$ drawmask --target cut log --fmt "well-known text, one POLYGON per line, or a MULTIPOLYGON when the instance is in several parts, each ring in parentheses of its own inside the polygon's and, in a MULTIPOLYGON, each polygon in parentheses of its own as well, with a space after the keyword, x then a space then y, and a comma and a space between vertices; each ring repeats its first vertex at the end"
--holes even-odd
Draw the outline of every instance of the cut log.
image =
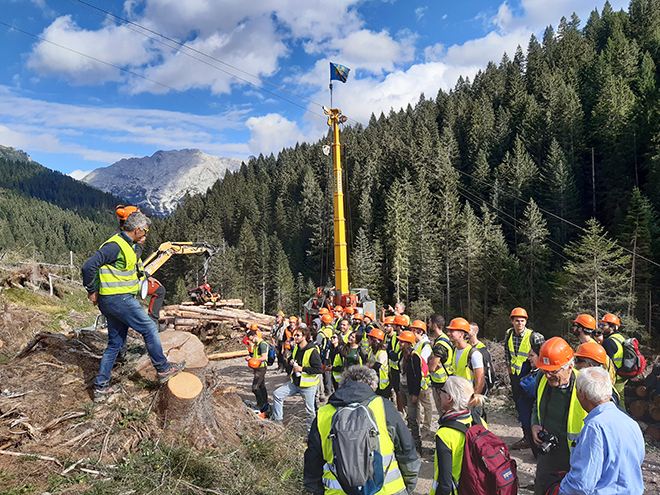
POLYGON ((200 379, 196 376, 185 371, 172 378, 167 382, 170 393, 175 397, 181 400, 190 400, 195 398, 203 391, 203 385, 200 379))
POLYGON ((175 325, 178 326, 190 326, 194 327, 200 325, 200 320, 196 319, 177 318, 175 321, 175 325))
POLYGON ((212 354, 207 356, 208 359, 226 359, 244 356, 248 355, 249 353, 247 349, 243 349, 245 350, 225 352, 212 354))
POLYGON ((648 403, 643 401, 633 401, 630 405, 630 411, 632 416, 636 418, 642 418, 646 412, 648 403))
POLYGON ((654 405, 660 406, 660 393, 659 395, 657 391, 652 391, 649 396, 650 396, 650 399, 651 403, 656 404, 654 405))
POLYGON ((660 428, 654 425, 649 425, 646 430, 646 434, 652 438, 652 439, 657 441, 660 440, 660 428))
POLYGON ((647 396, 647 388, 643 385, 639 385, 641 386, 637 386, 635 390, 637 396, 641 398, 643 398, 647 396))
POLYGON ((660 406, 659 406, 654 405, 649 408, 649 414, 651 418, 655 421, 660 422, 660 406))

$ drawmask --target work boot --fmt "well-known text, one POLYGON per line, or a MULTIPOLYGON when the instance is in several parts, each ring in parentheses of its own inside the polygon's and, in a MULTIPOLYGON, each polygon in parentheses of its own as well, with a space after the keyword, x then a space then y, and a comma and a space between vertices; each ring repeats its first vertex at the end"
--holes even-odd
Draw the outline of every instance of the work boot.
POLYGON ((119 387, 111 387, 109 386, 104 389, 100 389, 94 388, 94 397, 93 399, 95 403, 99 403, 103 402, 120 391, 119 387))
POLYGON ((164 384, 171 378, 175 376, 185 369, 186 361, 184 360, 179 363, 173 364, 170 367, 167 371, 157 373, 159 383, 164 384))
POLYGON ((529 440, 525 437, 524 437, 519 440, 510 446, 511 451, 512 450, 522 450, 526 449, 531 448, 531 446, 529 440))

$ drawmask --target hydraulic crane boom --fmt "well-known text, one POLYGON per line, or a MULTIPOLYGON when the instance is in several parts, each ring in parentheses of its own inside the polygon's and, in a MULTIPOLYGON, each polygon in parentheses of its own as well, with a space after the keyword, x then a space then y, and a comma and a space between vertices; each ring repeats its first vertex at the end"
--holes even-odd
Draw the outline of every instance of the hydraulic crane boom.
POLYGON ((147 276, 151 276, 168 260, 174 255, 183 254, 206 254, 207 257, 204 263, 204 276, 206 276, 212 257, 218 252, 220 248, 204 242, 165 242, 160 245, 157 251, 151 254, 144 262, 144 271, 147 276))

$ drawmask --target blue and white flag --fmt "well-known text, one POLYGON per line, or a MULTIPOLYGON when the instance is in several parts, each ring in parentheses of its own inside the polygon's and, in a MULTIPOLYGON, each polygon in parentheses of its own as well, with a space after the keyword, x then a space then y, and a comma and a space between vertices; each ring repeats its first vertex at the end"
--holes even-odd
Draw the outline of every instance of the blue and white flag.
POLYGON ((338 80, 344 83, 346 82, 349 74, 350 69, 344 66, 332 63, 330 63, 330 80, 338 80))

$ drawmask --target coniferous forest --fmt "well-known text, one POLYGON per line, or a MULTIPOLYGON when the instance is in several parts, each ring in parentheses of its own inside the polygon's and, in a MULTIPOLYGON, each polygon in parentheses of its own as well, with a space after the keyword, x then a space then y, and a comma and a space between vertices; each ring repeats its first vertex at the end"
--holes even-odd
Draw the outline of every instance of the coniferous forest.
MULTIPOLYGON (((660 108, 658 100, 658 69, 660 65, 660 1, 633 0, 628 11, 614 12, 608 2, 584 22, 574 15, 548 27, 540 40, 532 36, 527 45, 489 65, 472 80, 460 78, 453 89, 419 97, 417 104, 371 117, 368 126, 343 127, 342 136, 351 286, 366 287, 378 302, 404 301, 420 316, 436 310, 447 317, 464 316, 481 324, 487 335, 496 336, 507 327, 509 311, 520 304, 530 312, 530 325, 549 334, 562 332, 578 313, 618 313, 629 331, 649 332, 660 327, 658 215, 660 204, 660 108)), ((225 297, 242 297, 251 309, 297 313, 316 285, 333 285, 332 157, 325 156, 320 148, 332 139, 328 136, 319 142, 282 150, 277 156, 258 156, 199 197, 188 197, 173 216, 155 225, 150 247, 163 240, 204 240, 226 248, 215 258, 209 283, 225 297)), ((173 297, 182 297, 195 261, 178 258, 161 271, 173 297)))

